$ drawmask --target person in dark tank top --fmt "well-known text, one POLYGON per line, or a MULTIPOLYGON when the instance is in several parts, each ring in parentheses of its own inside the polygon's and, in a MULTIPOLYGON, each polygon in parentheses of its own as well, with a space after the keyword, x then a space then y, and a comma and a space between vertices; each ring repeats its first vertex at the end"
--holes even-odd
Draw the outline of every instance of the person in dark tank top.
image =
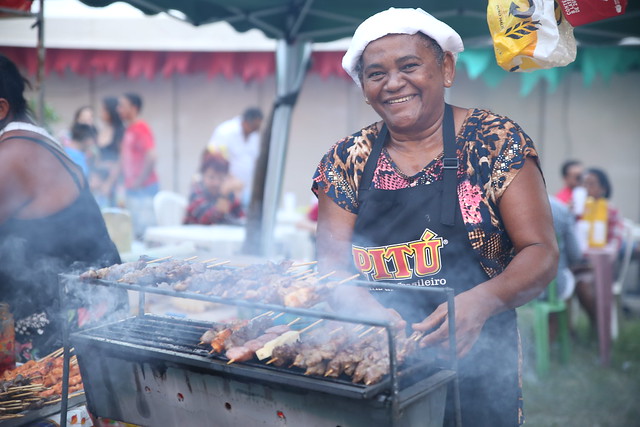
MULTIPOLYGON (((99 208, 88 188, 87 181, 80 168, 65 153, 61 146, 43 129, 35 125, 30 116, 24 94, 28 81, 22 77, 14 63, 0 54, 0 260, 0 300, 9 304, 16 323, 16 344, 19 362, 44 356, 61 345, 60 333, 61 321, 58 293, 58 277, 60 273, 78 271, 90 267, 102 267, 121 262, 119 255, 109 236, 99 208)), ((115 295, 112 300, 97 296, 97 289, 87 291, 87 307, 92 306, 90 300, 102 300, 101 312, 113 312, 114 307, 126 304, 123 295, 115 295)), ((87 317, 87 310, 79 310, 73 320, 76 326, 87 317)))

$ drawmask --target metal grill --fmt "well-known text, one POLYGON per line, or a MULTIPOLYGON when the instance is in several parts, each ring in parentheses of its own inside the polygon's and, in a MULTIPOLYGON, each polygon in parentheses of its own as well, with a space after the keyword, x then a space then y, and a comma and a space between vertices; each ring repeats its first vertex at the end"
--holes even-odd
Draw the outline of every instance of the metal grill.
MULTIPOLYGON (((279 367, 256 361, 228 364, 226 357, 209 353, 209 348, 198 344, 200 336, 213 325, 206 322, 145 314, 74 333, 70 343, 76 348, 89 408, 96 415, 145 426, 203 426, 280 425, 329 426, 442 426, 448 384, 455 384, 455 369, 434 366, 434 357, 427 352, 418 354, 399 371, 395 365, 394 343, 389 330, 391 373, 373 385, 355 384, 346 376, 337 378, 304 375, 304 370, 293 367, 279 367)), ((219 302, 268 310, 276 308, 293 314, 366 324, 360 320, 301 309, 292 309, 217 298, 162 289, 96 281, 102 285, 188 298, 219 302)))
MULTIPOLYGON (((205 346, 197 344, 201 335, 211 327, 211 323, 151 315, 145 315, 102 326, 73 335, 72 344, 77 347, 90 340, 101 351, 109 351, 116 348, 140 360, 151 358, 162 360, 168 363, 188 365, 213 372, 217 372, 304 389, 308 389, 353 398, 370 398, 390 389, 390 380, 388 376, 377 384, 367 385, 352 382, 347 378, 335 378, 304 375, 304 369, 293 367, 278 367, 255 361, 227 364, 228 359, 220 355, 212 355, 205 346)), ((438 370, 433 364, 433 357, 428 353, 422 353, 421 363, 413 363, 406 373, 402 370, 397 374, 402 380, 401 387, 406 388, 410 383, 422 379, 438 370)))

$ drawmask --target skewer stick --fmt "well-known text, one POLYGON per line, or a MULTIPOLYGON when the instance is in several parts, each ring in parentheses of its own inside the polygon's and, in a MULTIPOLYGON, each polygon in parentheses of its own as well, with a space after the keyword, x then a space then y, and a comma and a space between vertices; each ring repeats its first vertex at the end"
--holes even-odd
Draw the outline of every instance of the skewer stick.
POLYGON ((227 365, 229 365, 235 362, 237 360, 235 359, 230 359, 227 363, 227 365))
POLYGON ((297 280, 301 280, 299 281, 305 280, 312 277, 320 273, 316 271, 308 274, 301 277, 298 277, 297 280))
POLYGON ((80 390, 82 391, 75 392, 77 393, 69 394, 69 398, 72 398, 85 394, 84 390, 80 390))
POLYGON ((362 329, 363 327, 364 329, 364 325, 361 324, 357 324, 353 329, 353 331, 357 331, 356 332, 362 329))
MULTIPOLYGON (((10 397, 17 398, 28 396, 34 395, 33 394, 32 390, 31 392, 27 392, 13 395, 10 397)), ((21 401, 26 399, 22 399, 18 401, 21 401)))
POLYGON ((211 262, 212 262, 218 259, 219 258, 214 258, 216 257, 208 259, 206 260, 200 262, 202 263, 206 263, 204 264, 211 262))
POLYGON ((382 326, 379 331, 378 330, 377 334, 382 334, 385 330, 384 326, 383 328, 382 326))
POLYGON ((318 261, 310 261, 312 262, 296 263, 291 265, 290 269, 293 268, 295 268, 303 266, 313 265, 317 264, 318 261))
POLYGON ((424 337, 425 333, 424 332, 419 334, 418 334, 414 337, 413 338, 414 341, 418 341, 422 339, 424 337))
POLYGON ((331 335, 343 329, 345 327, 341 326, 337 328, 331 331, 330 331, 328 335, 331 335))
POLYGON ((211 268, 219 266, 230 263, 232 261, 228 260, 226 261, 224 261, 209 265, 207 265, 207 268, 211 268))
POLYGON ((334 372, 334 369, 330 369, 326 371, 324 375, 326 377, 330 375, 334 372))
POLYGON ((184 259, 183 261, 190 261, 195 259, 198 258, 198 255, 194 255, 196 256, 189 257, 184 259))
POLYGON ((372 326, 366 330, 360 334, 359 333, 358 338, 362 338, 363 337, 372 331, 377 327, 374 326, 372 326))
POLYGON ((273 317, 273 321, 274 320, 284 315, 286 313, 282 312, 273 317))
POLYGON ((280 359, 277 357, 275 357, 266 362, 266 365, 268 365, 277 361, 278 360, 280 359))
POLYGON ((301 272, 297 273, 293 275, 291 275, 291 278, 295 278, 303 276, 307 274, 308 273, 313 272, 313 269, 308 269, 301 272))
POLYGON ((273 311, 268 311, 266 312, 261 314, 254 317, 249 320, 250 322, 255 320, 259 318, 264 316, 268 316, 274 313, 273 311))
POLYGON ((317 278, 318 282, 319 281, 331 276, 332 275, 336 273, 335 269, 334 271, 332 271, 322 276, 317 278))
POLYGON ((288 323, 287 326, 291 326, 301 320, 300 316, 299 318, 298 316, 297 318, 288 323))
POLYGON ((148 261, 145 263, 149 264, 157 262, 162 261, 169 259, 173 257, 173 255, 168 255, 170 256, 167 256, 159 258, 149 261, 148 261))
POLYGON ((306 327, 299 331, 299 334, 301 334, 306 331, 323 321, 325 319, 319 319, 306 327))
POLYGON ((54 351, 48 355, 44 357, 44 359, 49 358, 55 358, 59 356, 64 352, 64 348, 62 347, 54 351))
POLYGON ((344 279, 338 282, 337 284, 343 284, 356 278, 361 275, 359 274, 361 273, 356 273, 358 274, 354 274, 354 275, 344 279))

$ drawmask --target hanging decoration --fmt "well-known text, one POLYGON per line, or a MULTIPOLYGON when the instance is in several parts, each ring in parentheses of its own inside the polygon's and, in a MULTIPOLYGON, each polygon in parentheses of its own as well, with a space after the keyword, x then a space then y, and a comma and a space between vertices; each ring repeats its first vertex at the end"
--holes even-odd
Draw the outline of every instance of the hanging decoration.
MULTIPOLYGON (((68 72, 82 76, 112 75, 117 78, 143 79, 168 78, 174 75, 204 74, 210 78, 220 76, 230 80, 238 78, 246 82, 261 81, 275 73, 275 60, 272 52, 174 52, 55 49, 47 49, 45 74, 56 73, 63 75, 68 72)), ((497 66, 492 47, 468 49, 459 54, 458 69, 463 70, 473 80, 480 78, 488 87, 496 87, 506 78, 520 78, 520 96, 528 96, 540 81, 545 81, 549 92, 554 92, 566 74, 573 72, 581 72, 585 88, 599 78, 608 83, 615 73, 640 72, 640 46, 635 46, 579 47, 576 61, 565 67, 537 70, 526 73, 510 73, 497 66)), ((325 78, 336 77, 349 79, 340 64, 344 51, 313 52, 309 73, 325 78)), ((10 58, 30 76, 34 76, 38 66, 34 48, 0 47, 0 52, 10 58)))

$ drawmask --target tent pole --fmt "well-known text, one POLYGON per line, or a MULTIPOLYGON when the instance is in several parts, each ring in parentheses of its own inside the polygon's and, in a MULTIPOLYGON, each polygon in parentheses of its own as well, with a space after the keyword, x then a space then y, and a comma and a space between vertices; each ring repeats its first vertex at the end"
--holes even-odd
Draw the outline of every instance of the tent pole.
POLYGON ((36 78, 36 82, 38 94, 37 111, 37 117, 40 124, 44 127, 46 127, 45 118, 45 90, 44 77, 45 57, 44 34, 44 0, 39 0, 39 11, 37 17, 37 47, 38 65, 36 78))
POLYGON ((264 197, 261 233, 261 252, 268 257, 274 255, 274 231, 281 192, 291 121, 291 116, 310 63, 311 53, 311 42, 304 42, 296 41, 289 43, 284 40, 279 40, 276 48, 277 100, 273 116, 267 171, 264 184, 264 197))
MULTIPOLYGON (((289 43, 284 40, 279 40, 276 49, 276 90, 277 98, 274 107, 270 129, 270 142, 268 147, 268 157, 266 171, 263 182, 264 193, 262 203, 262 213, 260 222, 259 243, 260 253, 265 256, 273 256, 275 252, 273 235, 282 186, 283 173, 285 165, 291 119, 291 116, 310 63, 311 53, 311 42, 302 42, 296 41, 289 43)), ((255 234, 247 232, 248 237, 255 234)))

